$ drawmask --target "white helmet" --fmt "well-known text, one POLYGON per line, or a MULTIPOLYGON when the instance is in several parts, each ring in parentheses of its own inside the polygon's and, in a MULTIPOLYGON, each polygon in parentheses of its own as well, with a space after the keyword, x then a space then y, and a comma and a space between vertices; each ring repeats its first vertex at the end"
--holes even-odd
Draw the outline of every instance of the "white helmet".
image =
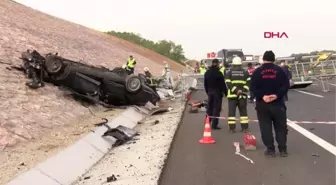
POLYGON ((123 67, 121 68, 126 69, 126 65, 125 64, 121 66, 123 67))
POLYGON ((232 65, 242 65, 242 59, 239 57, 234 57, 232 61, 232 65))
POLYGON ((149 68, 148 67, 144 67, 144 71, 147 72, 149 71, 149 68))

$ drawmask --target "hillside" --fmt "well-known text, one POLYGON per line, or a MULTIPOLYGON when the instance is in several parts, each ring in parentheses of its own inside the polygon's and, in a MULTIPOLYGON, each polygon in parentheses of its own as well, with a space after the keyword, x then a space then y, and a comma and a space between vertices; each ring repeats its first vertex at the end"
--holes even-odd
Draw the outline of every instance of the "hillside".
MULTIPOLYGON (((122 65, 131 53, 138 61, 136 71, 142 71, 143 67, 147 66, 151 69, 161 69, 164 60, 168 62, 174 71, 181 71, 184 67, 154 52, 131 43, 88 28, 59 19, 24 6, 9 0, 0 0, 0 61, 16 64, 21 64, 19 57, 21 52, 30 49, 35 49, 42 53, 54 52, 58 52, 61 56, 75 60, 83 60, 91 64, 98 65, 102 65, 110 68, 122 65)), ((89 110, 73 100, 64 98, 56 88, 49 85, 44 88, 37 90, 30 90, 25 86, 26 78, 19 72, 6 70, 6 65, 0 63, 0 140, 0 148, 6 146, 11 146, 21 141, 39 137, 48 128, 58 127, 66 124, 80 116, 89 114, 89 110)), ((153 74, 160 74, 162 70, 158 70, 153 74)))

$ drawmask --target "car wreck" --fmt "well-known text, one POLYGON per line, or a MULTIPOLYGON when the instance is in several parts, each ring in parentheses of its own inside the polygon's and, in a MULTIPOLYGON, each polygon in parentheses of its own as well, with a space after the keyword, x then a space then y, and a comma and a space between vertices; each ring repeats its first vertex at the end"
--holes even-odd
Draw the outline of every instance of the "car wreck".
POLYGON ((23 52, 20 58, 24 64, 19 67, 11 67, 24 72, 32 81, 26 83, 27 86, 33 89, 42 88, 45 82, 53 84, 63 91, 77 98, 102 105, 105 107, 132 105, 144 106, 148 101, 155 105, 160 99, 160 97, 156 91, 148 85, 144 76, 142 75, 128 75, 127 71, 119 67, 111 69, 89 65, 82 62, 73 61, 62 57, 57 54, 50 53, 43 56, 35 50, 31 51, 29 50, 23 52))

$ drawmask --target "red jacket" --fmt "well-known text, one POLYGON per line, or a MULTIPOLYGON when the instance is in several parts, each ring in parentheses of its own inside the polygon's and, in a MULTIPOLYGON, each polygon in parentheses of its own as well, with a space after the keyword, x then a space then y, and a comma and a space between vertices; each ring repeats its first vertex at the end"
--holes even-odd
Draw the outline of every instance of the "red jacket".
POLYGON ((250 74, 251 74, 256 70, 253 68, 248 68, 249 75, 250 74))

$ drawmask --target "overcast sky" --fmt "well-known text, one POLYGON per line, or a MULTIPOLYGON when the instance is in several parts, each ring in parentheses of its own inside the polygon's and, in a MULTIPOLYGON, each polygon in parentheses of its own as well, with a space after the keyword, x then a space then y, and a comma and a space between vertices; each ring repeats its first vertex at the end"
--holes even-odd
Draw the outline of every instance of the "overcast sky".
POLYGON ((262 0, 175 0, 164 1, 158 0, 16 0, 16 1, 49 14, 98 30, 103 31, 115 30, 119 31, 136 32, 148 39, 155 40, 166 39, 182 45, 187 57, 199 59, 206 56, 207 52, 217 51, 223 48, 242 48, 245 54, 252 54, 257 55, 262 54, 266 50, 272 49, 278 57, 293 53, 327 49, 336 49, 336 0, 284 0, 280 1, 262 0), (264 39, 264 31, 277 32, 286 32, 289 38, 275 39, 264 39))

